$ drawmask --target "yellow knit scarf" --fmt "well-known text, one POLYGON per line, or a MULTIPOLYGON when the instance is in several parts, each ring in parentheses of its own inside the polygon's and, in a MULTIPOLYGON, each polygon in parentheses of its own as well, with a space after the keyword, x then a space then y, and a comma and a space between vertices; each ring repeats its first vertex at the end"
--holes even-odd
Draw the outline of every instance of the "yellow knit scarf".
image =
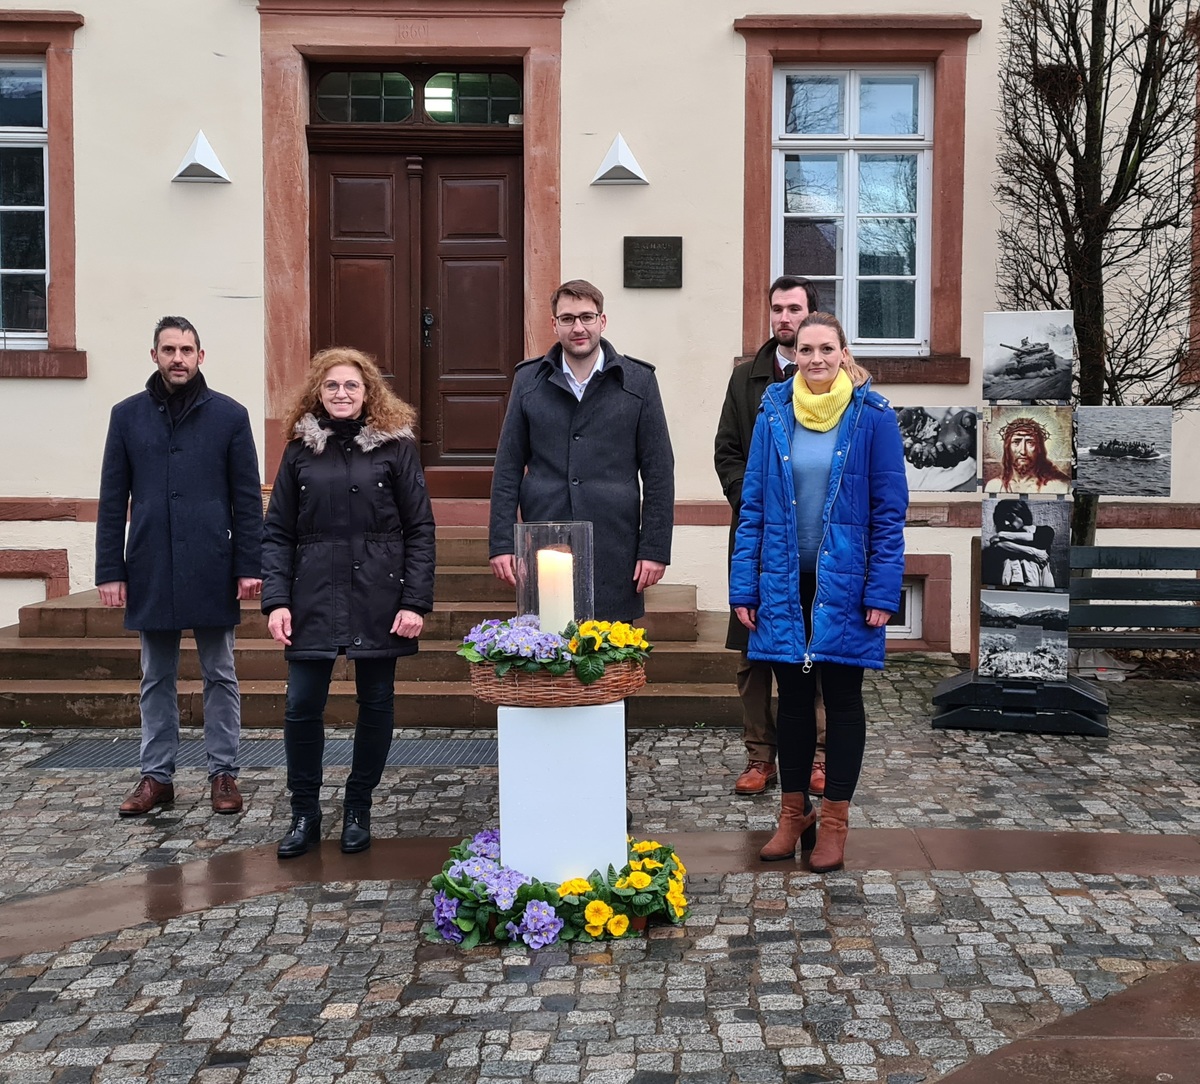
POLYGON ((830 390, 823 394, 816 394, 809 390, 802 377, 798 373, 793 382, 793 406, 797 422, 805 428, 816 432, 827 432, 838 424, 851 399, 854 388, 850 378, 844 369, 840 369, 830 390))

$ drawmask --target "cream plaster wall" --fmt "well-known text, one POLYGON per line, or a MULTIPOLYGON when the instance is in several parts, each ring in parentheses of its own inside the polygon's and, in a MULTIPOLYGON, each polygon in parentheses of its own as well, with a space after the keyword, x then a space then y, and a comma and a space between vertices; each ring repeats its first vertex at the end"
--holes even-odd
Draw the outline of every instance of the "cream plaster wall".
MULTIPOLYGON (((4 380, 2 387, 7 421, 0 460, 0 495, 9 496, 95 497, 97 493, 101 453, 111 404, 138 391, 152 369, 148 354, 154 324, 163 313, 184 314, 198 326, 206 356, 203 371, 213 388, 233 395, 248 407, 261 449, 263 396, 261 100, 260 96, 258 16, 254 0, 73 0, 63 7, 82 13, 86 24, 76 32, 73 58, 77 251, 77 344, 89 354, 87 380, 4 380), (234 182, 228 185, 171 183, 171 178, 198 130, 203 129, 234 182)), ((48 0, 8 0, 6 8, 48 9, 48 0)), ((14 545, 7 524, 0 545, 14 545)))

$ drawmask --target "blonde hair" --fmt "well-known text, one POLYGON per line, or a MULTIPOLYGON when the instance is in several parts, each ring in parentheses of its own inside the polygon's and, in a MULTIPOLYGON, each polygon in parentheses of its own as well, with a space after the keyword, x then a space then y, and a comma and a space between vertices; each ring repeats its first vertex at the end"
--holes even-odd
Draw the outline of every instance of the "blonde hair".
POLYGON ((375 362, 369 355, 348 347, 332 347, 320 351, 312 357, 304 384, 285 416, 283 423, 283 433, 286 440, 298 439, 294 427, 307 414, 326 416, 320 398, 321 386, 330 370, 335 367, 345 365, 357 368, 363 376, 364 394, 363 423, 378 431, 387 432, 415 426, 418 415, 413 407, 396 396, 383 378, 375 362))
POLYGON ((857 362, 849 352, 846 336, 841 324, 834 315, 826 312, 812 312, 802 321, 797 329, 797 335, 808 326, 818 326, 827 328, 836 332, 840 347, 847 350, 847 356, 842 365, 855 387, 860 387, 872 378, 870 372, 857 362))

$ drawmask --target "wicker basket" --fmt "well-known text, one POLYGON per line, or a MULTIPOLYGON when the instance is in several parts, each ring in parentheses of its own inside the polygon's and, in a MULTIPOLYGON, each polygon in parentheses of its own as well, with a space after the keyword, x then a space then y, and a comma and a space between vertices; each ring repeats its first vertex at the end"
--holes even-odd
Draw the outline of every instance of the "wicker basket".
POLYGON ((633 694, 645 684, 644 666, 631 660, 608 664, 602 677, 594 683, 585 685, 571 672, 557 677, 543 670, 532 672, 511 670, 502 677, 497 677, 492 663, 473 664, 469 667, 473 693, 478 698, 493 705, 531 707, 565 707, 594 705, 615 702, 633 694))

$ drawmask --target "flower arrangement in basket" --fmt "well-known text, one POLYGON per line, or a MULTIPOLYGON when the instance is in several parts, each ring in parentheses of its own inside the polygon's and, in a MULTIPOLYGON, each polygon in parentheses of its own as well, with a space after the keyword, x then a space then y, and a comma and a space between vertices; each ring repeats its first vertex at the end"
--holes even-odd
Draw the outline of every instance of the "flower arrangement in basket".
POLYGON ((474 694, 488 703, 517 706, 574 706, 619 701, 645 684, 644 663, 652 648, 643 630, 622 622, 590 621, 569 624, 563 634, 541 631, 536 614, 528 614, 509 620, 488 619, 470 630, 457 652, 469 661, 474 694))
POLYGON ((605 875, 595 870, 588 877, 575 877, 555 887, 500 865, 499 832, 487 829, 453 847, 442 872, 433 878, 433 921, 422 930, 429 941, 456 943, 469 950, 485 940, 522 942, 535 950, 562 940, 587 942, 637 936, 651 920, 661 918, 678 926, 688 915, 688 902, 684 893, 686 869, 671 846, 655 841, 630 841, 628 863, 618 872, 611 865, 605 875))

